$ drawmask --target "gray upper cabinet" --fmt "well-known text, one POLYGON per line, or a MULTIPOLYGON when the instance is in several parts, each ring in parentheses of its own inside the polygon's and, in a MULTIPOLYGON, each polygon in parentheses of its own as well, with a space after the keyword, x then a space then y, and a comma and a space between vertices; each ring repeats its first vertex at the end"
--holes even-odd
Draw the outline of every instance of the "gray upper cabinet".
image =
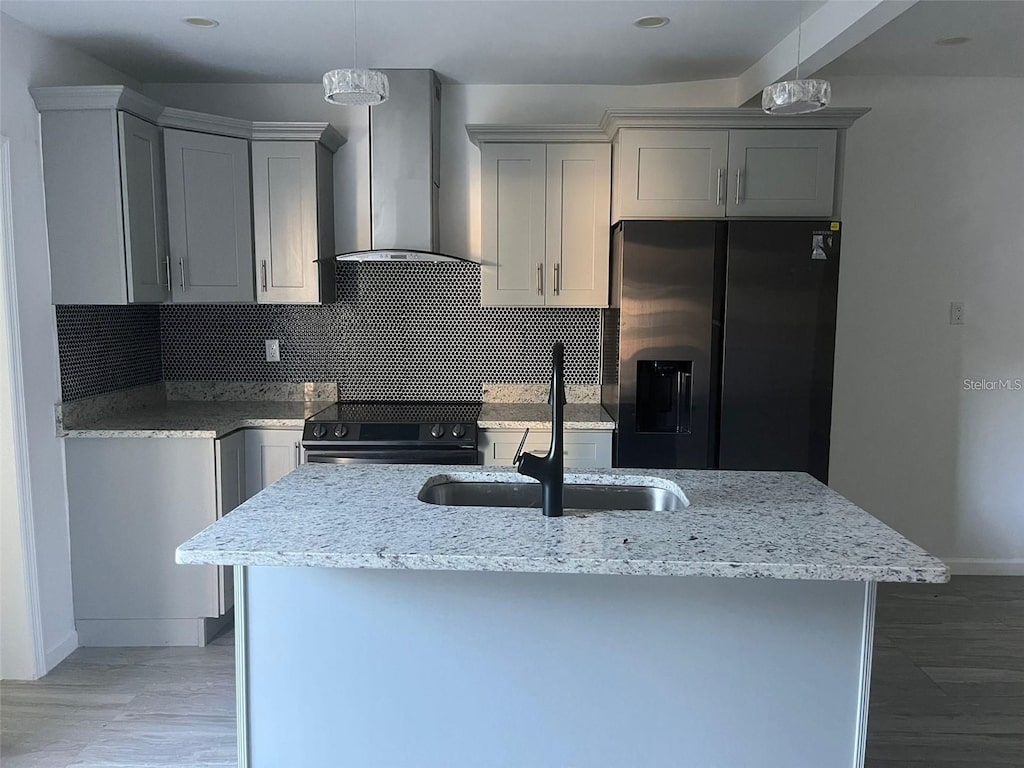
POLYGON ((167 202, 172 279, 172 294, 174 302, 251 302, 255 300, 255 283, 250 195, 249 142, 245 139, 166 128, 164 135, 166 162, 167 202))
POLYGON ((313 141, 255 141, 251 144, 254 241, 257 272, 256 300, 261 303, 317 303, 334 299, 333 265, 317 259, 333 256, 333 166, 331 153, 322 145, 313 141))
POLYGON ((621 129, 617 134, 615 145, 615 176, 614 219, 693 218, 712 218, 726 216, 726 177, 729 155, 729 132, 724 130, 644 129, 621 129))
POLYGON ((610 227, 610 193, 611 146, 605 143, 548 144, 546 163, 546 238, 545 259, 551 282, 545 298, 547 306, 582 307, 606 307, 608 302, 610 227))
POLYGON ((546 271, 545 248, 546 147, 542 144, 488 144, 481 147, 482 227, 481 301, 483 306, 543 306, 545 302, 544 280, 546 271))
POLYGON ((482 306, 524 306, 607 307, 608 293, 610 182, 610 145, 596 142, 569 144, 515 143, 486 143, 481 146, 482 228, 481 300, 482 306))
POLYGON ((164 178, 160 131, 155 124, 136 116, 140 114, 155 120, 161 107, 140 96, 129 96, 125 88, 93 86, 82 99, 75 88, 38 88, 31 91, 40 111, 52 301, 59 304, 118 304, 165 301, 169 294, 167 272, 167 237, 164 202, 164 178), (121 108, 130 106, 136 115, 121 108))
POLYGON ((780 216, 803 217, 829 217, 833 215, 833 206, 837 136, 835 130, 734 130, 729 132, 729 166, 732 186, 727 203, 727 215, 738 217, 763 217, 780 216))

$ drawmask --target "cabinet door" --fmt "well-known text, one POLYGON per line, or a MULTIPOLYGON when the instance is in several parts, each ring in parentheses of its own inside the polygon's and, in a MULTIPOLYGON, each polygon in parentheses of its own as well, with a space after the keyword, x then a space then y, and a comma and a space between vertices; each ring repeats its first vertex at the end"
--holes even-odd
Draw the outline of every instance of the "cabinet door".
MULTIPOLYGON (((247 494, 245 468, 245 431, 237 431, 216 441, 216 449, 218 500, 217 515, 218 519, 229 513, 247 499, 247 494)), ((229 566, 220 566, 218 570, 220 614, 224 614, 233 607, 233 569, 229 566)))
POLYGON ((173 300, 177 302, 254 302, 254 270, 250 197, 250 169, 248 144, 246 140, 167 128, 164 137, 166 160, 167 200, 173 300))
POLYGON ((129 302, 162 302, 170 298, 170 276, 168 257, 165 188, 160 128, 125 112, 118 112, 118 127, 120 155, 125 257, 129 302))
POLYGON ((482 226, 481 299, 482 306, 538 306, 545 304, 545 196, 546 180, 545 163, 546 147, 542 144, 485 144, 481 150, 482 226))
MULTIPOLYGON (((565 432, 563 442, 564 466, 568 468, 610 468, 612 464, 611 448, 612 438, 612 431, 571 430, 565 432)), ((522 438, 522 432, 518 430, 487 429, 480 431, 480 443, 484 466, 511 466, 517 449, 522 438)), ((541 455, 546 453, 550 444, 550 431, 536 431, 532 429, 523 450, 541 455)))
POLYGON ((257 272, 257 301, 261 303, 315 303, 320 301, 318 258, 316 143, 307 141, 263 141, 251 143, 254 241, 257 272))
POLYGON ((608 306, 608 282, 609 276, 611 147, 608 143, 548 145, 546 161, 547 184, 546 195, 546 264, 551 283, 546 298, 547 306, 604 307, 608 306))
POLYGON ((774 216, 797 217, 832 216, 836 157, 836 130, 736 130, 729 133, 729 165, 732 187, 728 196, 727 211, 728 216, 759 217, 774 216))
POLYGON ((686 218, 708 218, 724 216, 726 212, 727 172, 729 137, 728 131, 665 129, 623 129, 619 132, 616 146, 615 219, 686 218))
POLYGON ((247 429, 245 433, 246 483, 246 498, 251 497, 295 469, 301 462, 301 448, 302 430, 247 429))
POLYGON ((65 444, 75 618, 79 620, 114 619, 191 619, 220 616, 221 597, 216 566, 182 566, 175 563, 175 548, 215 521, 218 513, 214 440, 182 438, 71 438, 65 444))

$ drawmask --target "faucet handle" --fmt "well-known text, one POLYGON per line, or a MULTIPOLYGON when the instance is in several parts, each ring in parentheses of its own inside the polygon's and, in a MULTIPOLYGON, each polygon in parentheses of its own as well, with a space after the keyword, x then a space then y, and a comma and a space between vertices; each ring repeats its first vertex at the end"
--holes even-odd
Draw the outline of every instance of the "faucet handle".
POLYGON ((517 449, 513 460, 513 464, 518 465, 523 455, 523 449, 525 445, 529 432, 529 428, 527 427, 524 432, 523 436, 519 445, 517 449))

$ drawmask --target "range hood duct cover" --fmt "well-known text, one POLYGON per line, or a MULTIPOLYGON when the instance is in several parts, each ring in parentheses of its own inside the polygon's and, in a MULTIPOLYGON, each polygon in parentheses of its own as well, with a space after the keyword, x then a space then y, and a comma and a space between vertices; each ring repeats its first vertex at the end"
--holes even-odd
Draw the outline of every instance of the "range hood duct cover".
POLYGON ((369 251, 341 254, 336 257, 339 262, 383 262, 402 263, 467 261, 439 253, 438 212, 440 161, 441 85, 434 71, 429 69, 383 70, 389 80, 390 98, 369 111, 371 240, 369 251))

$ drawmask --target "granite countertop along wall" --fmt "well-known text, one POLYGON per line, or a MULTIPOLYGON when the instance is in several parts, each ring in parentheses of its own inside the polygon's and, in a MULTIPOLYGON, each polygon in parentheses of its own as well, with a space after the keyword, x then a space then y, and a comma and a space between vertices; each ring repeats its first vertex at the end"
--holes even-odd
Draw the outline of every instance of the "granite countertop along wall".
MULTIPOLYGON (((335 384, 234 383, 216 382, 164 382, 63 404, 58 409, 58 433, 64 437, 153 438, 163 437, 217 439, 241 428, 303 428, 305 419, 337 400, 335 384)), ((502 397, 506 402, 484 402, 478 422, 480 428, 550 430, 550 407, 532 399, 546 396, 546 385, 485 385, 484 396, 502 397)), ((565 429, 570 430, 613 430, 614 422, 595 400, 596 387, 576 386, 568 388, 570 401, 565 410, 565 429)))
POLYGON ((566 483, 653 484, 684 493, 691 505, 680 511, 594 511, 546 519, 538 509, 440 506, 420 501, 416 496, 427 481, 453 479, 524 482, 522 476, 500 471, 464 472, 437 466, 350 466, 306 464, 177 548, 177 562, 233 565, 571 573, 912 582, 943 582, 949 579, 947 566, 829 488, 803 473, 666 470, 603 470, 598 473, 566 475, 566 483))

